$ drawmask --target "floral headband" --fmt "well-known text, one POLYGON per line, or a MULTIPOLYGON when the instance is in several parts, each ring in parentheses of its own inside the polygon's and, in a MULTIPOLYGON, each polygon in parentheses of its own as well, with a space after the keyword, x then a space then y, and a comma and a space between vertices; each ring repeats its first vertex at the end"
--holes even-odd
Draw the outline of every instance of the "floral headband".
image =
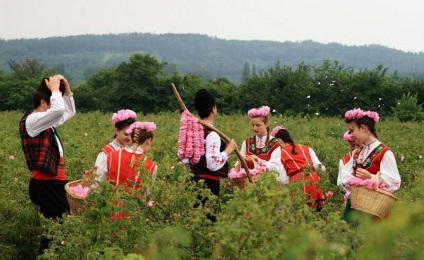
POLYGON ((348 119, 359 119, 365 117, 365 116, 370 118, 376 123, 380 122, 379 121, 379 116, 377 112, 371 111, 363 111, 363 110, 358 108, 357 110, 355 107, 355 109, 347 111, 345 114, 345 118, 348 119))
POLYGON ((124 110, 120 110, 113 114, 111 119, 114 124, 115 122, 115 124, 122 121, 126 120, 130 118, 136 119, 137 116, 135 112, 129 109, 122 109, 124 110))
POLYGON ((344 140, 349 142, 353 142, 355 139, 351 134, 349 130, 348 130, 344 133, 343 138, 344 140))
POLYGON ((132 134, 134 130, 134 129, 139 128, 144 130, 147 132, 153 132, 156 128, 156 124, 153 122, 141 122, 137 121, 130 125, 128 129, 126 130, 126 134, 132 134))
POLYGON ((251 109, 248 111, 248 115, 250 118, 259 117, 264 117, 268 115, 270 111, 270 107, 266 106, 262 106, 262 107, 256 109, 256 108, 251 109))
POLYGON ((271 136, 275 137, 279 130, 285 129, 285 128, 280 126, 276 126, 276 128, 275 126, 271 132, 271 136))

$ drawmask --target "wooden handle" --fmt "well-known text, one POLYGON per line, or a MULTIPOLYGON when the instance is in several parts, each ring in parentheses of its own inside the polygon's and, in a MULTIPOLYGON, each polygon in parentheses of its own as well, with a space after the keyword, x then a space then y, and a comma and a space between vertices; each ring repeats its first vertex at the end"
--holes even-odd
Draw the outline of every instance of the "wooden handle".
MULTIPOLYGON (((199 118, 199 123, 215 132, 228 144, 231 140, 230 138, 229 138, 223 133, 219 130, 213 126, 200 119, 199 118)), ((243 168, 245 169, 249 182, 253 183, 253 181, 246 162, 241 154, 237 148, 236 147, 235 152, 239 159, 241 163, 243 168)), ((174 84, 172 82, 171 85, 175 96, 180 106, 183 110, 188 110, 181 98, 174 84)))

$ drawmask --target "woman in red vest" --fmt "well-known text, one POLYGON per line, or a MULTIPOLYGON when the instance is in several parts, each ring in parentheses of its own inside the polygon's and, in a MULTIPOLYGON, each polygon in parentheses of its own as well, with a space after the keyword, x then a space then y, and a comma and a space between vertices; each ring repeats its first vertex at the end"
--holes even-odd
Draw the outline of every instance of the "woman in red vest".
POLYGON ((97 168, 96 172, 97 172, 96 180, 102 182, 107 180, 107 156, 109 152, 121 150, 124 147, 131 144, 131 136, 128 134, 126 132, 130 125, 136 121, 137 116, 135 112, 129 109, 122 109, 113 114, 111 120, 114 124, 115 133, 112 141, 101 149, 98 154, 96 160, 95 165, 97 168))
MULTIPOLYGON (((353 109, 345 113, 345 121, 348 125, 351 134, 355 139, 357 144, 363 146, 354 152, 353 156, 351 159, 352 167, 350 170, 350 175, 363 179, 372 179, 376 178, 376 174, 380 171, 379 180, 379 188, 393 193, 400 188, 401 180, 396 161, 393 152, 384 144, 378 140, 378 138, 375 126, 379 121, 379 116, 377 112, 371 111, 364 111, 360 109, 353 109)), ((350 216, 352 211, 350 203, 350 199, 348 199, 346 205, 344 216, 345 221, 350 221, 350 216)))
MULTIPOLYGON (((295 144, 289 132, 284 128, 276 126, 272 132, 281 146, 281 161, 284 167, 283 172, 283 179, 285 174, 289 176, 289 183, 304 181, 304 192, 310 196, 307 200, 311 200, 314 202, 308 203, 313 206, 317 206, 319 210, 321 205, 325 202, 325 196, 316 185, 321 179, 315 171, 319 166, 322 171, 325 171, 325 166, 320 161, 312 149, 305 145, 299 144, 295 144)), ((281 180, 280 176, 277 180, 281 180)))
MULTIPOLYGON (((157 128, 154 122, 134 122, 126 131, 127 134, 131 135, 132 141, 132 147, 125 147, 121 150, 110 152, 108 155, 107 165, 108 169, 108 180, 111 184, 116 186, 120 185, 124 185, 124 190, 128 191, 131 188, 140 189, 142 181, 140 170, 145 170, 154 178, 157 171, 157 164, 147 157, 146 154, 150 151, 154 136, 153 131, 157 128)), ((129 216, 125 213, 119 212, 112 216, 117 219, 129 216)), ((142 190, 143 196, 147 196, 148 189, 147 187, 142 190)), ((120 205, 119 201, 114 204, 120 205)))
MULTIPOLYGON (((281 154, 281 150, 277 141, 270 133, 269 124, 269 116, 270 108, 267 106, 263 106, 259 108, 254 108, 248 111, 248 115, 250 119, 254 134, 253 136, 246 138, 242 145, 240 152, 245 158, 246 162, 250 168, 254 168, 254 164, 258 164, 260 166, 265 166, 267 171, 277 171, 281 177, 282 176, 283 167, 280 160, 281 154)), ((288 177, 286 177, 283 183, 288 183, 288 177)), ((238 162, 236 166, 240 163, 238 162)))

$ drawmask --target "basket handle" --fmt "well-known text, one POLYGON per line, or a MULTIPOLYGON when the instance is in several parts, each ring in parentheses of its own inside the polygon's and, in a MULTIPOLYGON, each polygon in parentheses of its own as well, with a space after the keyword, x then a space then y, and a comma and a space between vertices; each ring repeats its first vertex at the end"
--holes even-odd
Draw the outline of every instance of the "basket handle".
POLYGON ((85 184, 86 183, 91 183, 93 182, 93 178, 92 177, 93 173, 97 172, 98 166, 94 166, 89 170, 85 171, 83 177, 83 181, 81 181, 85 184))

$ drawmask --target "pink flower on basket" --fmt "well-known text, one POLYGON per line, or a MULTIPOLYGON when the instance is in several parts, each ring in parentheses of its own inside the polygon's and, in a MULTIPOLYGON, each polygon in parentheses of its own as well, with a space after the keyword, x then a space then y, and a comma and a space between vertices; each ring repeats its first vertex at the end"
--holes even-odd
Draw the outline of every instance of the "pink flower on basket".
POLYGON ((154 205, 154 201, 150 200, 149 200, 147 204, 148 207, 152 207, 154 205))
POLYGON ((379 182, 374 180, 368 179, 363 180, 363 179, 355 177, 352 177, 348 179, 346 183, 349 185, 354 186, 364 186, 368 189, 371 190, 375 190, 378 188, 379 188, 380 183, 379 182))
POLYGON ((79 185, 69 187, 72 192, 80 196, 86 197, 87 196, 89 191, 89 187, 85 187, 80 184, 77 184, 79 185))
MULTIPOLYGON (((236 179, 244 177, 248 176, 244 168, 240 168, 239 172, 238 170, 237 172, 235 168, 232 168, 229 173, 228 176, 230 179, 236 179)), ((267 171, 266 166, 258 166, 253 169, 249 169, 249 173, 252 175, 257 175, 261 173, 267 171)))

